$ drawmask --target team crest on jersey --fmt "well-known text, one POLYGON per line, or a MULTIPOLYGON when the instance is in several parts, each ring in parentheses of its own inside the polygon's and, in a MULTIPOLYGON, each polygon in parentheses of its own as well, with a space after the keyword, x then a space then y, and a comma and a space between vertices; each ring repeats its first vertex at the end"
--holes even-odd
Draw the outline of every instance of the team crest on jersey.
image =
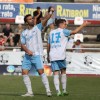
POLYGON ((29 35, 26 36, 27 41, 29 41, 32 37, 33 39, 33 34, 29 35))
POLYGON ((33 36, 36 35, 36 31, 33 30, 32 33, 33 36))

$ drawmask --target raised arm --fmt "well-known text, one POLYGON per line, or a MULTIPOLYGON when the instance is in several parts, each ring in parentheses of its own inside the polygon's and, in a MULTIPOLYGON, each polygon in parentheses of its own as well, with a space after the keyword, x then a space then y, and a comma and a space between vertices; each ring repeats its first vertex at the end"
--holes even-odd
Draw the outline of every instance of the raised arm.
POLYGON ((85 21, 83 24, 74 30, 71 31, 71 34, 76 34, 78 32, 84 27, 91 24, 90 22, 85 21))
POLYGON ((45 26, 46 26, 47 21, 50 19, 54 12, 54 11, 53 7, 48 14, 42 21, 42 25, 45 26))

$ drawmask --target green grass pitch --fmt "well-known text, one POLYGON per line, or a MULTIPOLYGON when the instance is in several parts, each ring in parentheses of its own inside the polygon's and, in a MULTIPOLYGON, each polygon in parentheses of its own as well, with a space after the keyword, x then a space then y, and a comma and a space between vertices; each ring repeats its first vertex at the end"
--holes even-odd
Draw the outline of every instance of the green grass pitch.
POLYGON ((24 84, 22 80, 22 76, 4 76, 0 75, 0 100, 100 100, 100 77, 68 77, 68 90, 69 94, 68 96, 64 96, 58 97, 57 98, 56 93, 53 82, 53 78, 52 76, 48 77, 49 79, 51 90, 53 95, 51 96, 53 97, 47 97, 45 91, 45 90, 40 77, 36 77, 32 76, 34 77, 31 76, 32 86, 34 94, 34 97, 22 97, 20 96, 26 92, 26 90, 24 84))

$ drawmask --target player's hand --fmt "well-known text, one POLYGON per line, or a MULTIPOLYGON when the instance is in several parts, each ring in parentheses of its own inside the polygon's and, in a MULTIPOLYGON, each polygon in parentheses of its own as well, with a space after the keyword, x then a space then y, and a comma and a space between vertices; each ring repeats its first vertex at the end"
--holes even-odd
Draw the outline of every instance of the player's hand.
POLYGON ((34 55, 33 54, 33 52, 29 50, 28 50, 27 54, 30 56, 34 55))
POLYGON ((41 13, 41 11, 38 11, 38 15, 42 14, 41 13))
POLYGON ((49 10, 53 12, 56 10, 53 8, 53 7, 49 10))
POLYGON ((91 22, 86 21, 82 24, 85 26, 92 24, 91 23, 91 22))

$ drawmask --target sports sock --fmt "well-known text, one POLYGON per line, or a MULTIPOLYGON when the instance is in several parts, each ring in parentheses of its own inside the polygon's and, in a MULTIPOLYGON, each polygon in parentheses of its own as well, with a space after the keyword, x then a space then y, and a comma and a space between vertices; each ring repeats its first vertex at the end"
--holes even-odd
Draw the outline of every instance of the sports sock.
POLYGON ((29 76, 27 75, 23 75, 23 80, 27 90, 27 92, 32 93, 33 93, 32 90, 31 82, 29 76))
POLYGON ((44 73, 42 74, 41 75, 42 81, 46 89, 46 92, 50 91, 50 89, 48 79, 45 73, 44 73))
POLYGON ((54 84, 57 92, 58 91, 59 92, 60 91, 60 87, 58 86, 60 86, 59 79, 59 75, 54 75, 54 84))
POLYGON ((66 74, 62 74, 61 76, 61 80, 62 86, 63 91, 66 91, 67 79, 67 78, 66 74))

